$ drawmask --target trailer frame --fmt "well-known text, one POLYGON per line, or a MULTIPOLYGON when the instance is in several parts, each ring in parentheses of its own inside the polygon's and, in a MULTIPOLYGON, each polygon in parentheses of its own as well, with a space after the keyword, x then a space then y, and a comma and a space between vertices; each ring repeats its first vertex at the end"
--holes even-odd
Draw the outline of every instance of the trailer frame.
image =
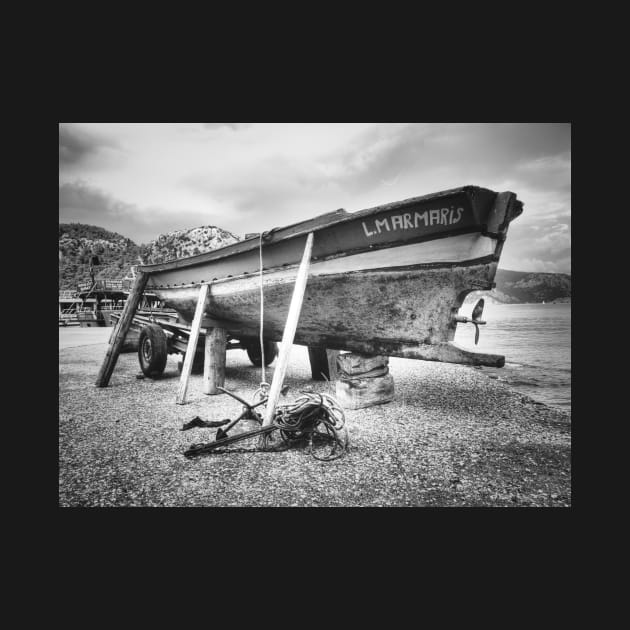
MULTIPOLYGON (((135 313, 123 343, 123 352, 139 352, 140 337, 143 329, 151 324, 160 326, 166 337, 168 354, 179 354, 185 357, 191 332, 191 325, 184 323, 176 313, 171 314, 167 313, 149 314, 143 313, 135 313)), ((228 333, 226 341, 226 350, 239 349, 245 350, 255 356, 255 349, 259 347, 259 340, 255 338, 234 337, 228 333)), ((195 354, 195 367, 203 367, 203 361, 205 337, 209 329, 201 327, 199 331, 199 338, 195 354)), ((278 354, 276 342, 268 341, 268 343, 273 344, 275 351, 269 354, 265 351, 265 365, 270 365, 278 354)), ((111 344, 121 313, 112 313, 111 317, 114 325, 109 341, 111 344)), ((250 360, 254 366, 260 367, 250 356, 250 360)))

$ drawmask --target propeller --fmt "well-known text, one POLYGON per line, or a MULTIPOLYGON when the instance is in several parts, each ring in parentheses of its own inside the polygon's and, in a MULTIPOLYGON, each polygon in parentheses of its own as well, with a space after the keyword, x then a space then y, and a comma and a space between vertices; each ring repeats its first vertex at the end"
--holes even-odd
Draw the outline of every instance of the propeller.
POLYGON ((475 345, 477 345, 479 340, 479 326, 487 323, 480 319, 483 313, 484 306, 486 301, 482 298, 478 300, 478 301, 473 309, 471 318, 466 317, 457 315, 454 316, 454 321, 462 323, 473 323, 475 326, 475 345))
POLYGON ((474 308, 472 312, 472 320, 476 320, 480 319, 483 313, 485 302, 484 298, 481 298, 477 303, 474 308))
POLYGON ((479 344, 478 343, 480 333, 478 323, 483 313, 485 302, 482 297, 477 303, 474 308, 472 312, 472 321, 475 326, 475 345, 479 344))

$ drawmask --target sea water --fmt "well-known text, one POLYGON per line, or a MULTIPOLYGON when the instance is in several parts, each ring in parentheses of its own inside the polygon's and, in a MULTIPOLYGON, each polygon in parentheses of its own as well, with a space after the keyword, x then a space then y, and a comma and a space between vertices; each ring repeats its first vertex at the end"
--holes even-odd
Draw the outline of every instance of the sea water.
MULTIPOLYGON (((458 324, 455 340, 458 344, 485 352, 505 355, 506 364, 503 368, 480 368, 488 376, 503 381, 511 387, 533 398, 549 405, 571 411, 571 304, 566 303, 550 304, 493 304, 486 302, 482 317, 487 324, 479 326, 480 336, 478 345, 474 346, 475 328, 472 324, 458 324)), ((470 317, 475 303, 463 305, 458 314, 470 317)))

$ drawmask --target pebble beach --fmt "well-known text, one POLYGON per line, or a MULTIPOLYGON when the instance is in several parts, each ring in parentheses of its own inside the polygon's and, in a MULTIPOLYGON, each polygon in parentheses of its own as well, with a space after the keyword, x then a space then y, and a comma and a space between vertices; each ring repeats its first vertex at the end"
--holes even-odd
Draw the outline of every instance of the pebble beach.
MULTIPOLYGON (((188 459, 182 454, 191 444, 213 440, 216 429, 202 428, 181 431, 182 425, 197 415, 205 421, 237 417, 242 405, 226 395, 208 396, 202 393, 202 375, 191 375, 186 405, 175 404, 179 380, 176 355, 171 355, 161 379, 136 378, 141 374, 136 353, 121 354, 108 387, 99 389, 93 385, 107 348, 111 328, 59 328, 59 506, 360 507, 569 507, 571 503, 571 413, 536 401, 483 374, 482 370, 460 365, 390 358, 390 372, 394 379, 395 397, 391 403, 345 412, 350 447, 344 457, 330 462, 317 461, 301 446, 274 452, 258 452, 256 439, 232 445, 219 452, 188 459)), ((261 370, 252 366, 244 350, 230 350, 227 356, 225 387, 249 401, 260 383, 261 370)), ((330 383, 312 381, 306 347, 293 346, 285 384, 289 386, 286 402, 292 402, 302 390, 335 393, 330 383)), ((241 421, 234 433, 258 427, 253 421, 241 421)), ((267 368, 267 381, 273 378, 273 365, 267 368)))

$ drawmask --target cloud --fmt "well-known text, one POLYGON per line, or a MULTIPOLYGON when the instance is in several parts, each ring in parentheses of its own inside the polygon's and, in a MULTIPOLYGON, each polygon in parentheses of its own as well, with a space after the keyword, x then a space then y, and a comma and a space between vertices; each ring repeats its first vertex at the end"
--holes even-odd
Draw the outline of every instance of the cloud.
POLYGON ((282 156, 274 156, 270 158, 242 168, 236 173, 221 171, 200 173, 184 178, 181 183, 185 187, 207 196, 220 203, 229 204, 238 213, 245 216, 260 214, 268 216, 271 222, 282 216, 287 216, 299 206, 302 213, 307 208, 322 207, 333 183, 322 169, 305 160, 292 160, 282 156))
POLYGON ((510 225, 506 242, 501 256, 500 267, 507 269, 523 271, 547 271, 571 273, 571 217, 569 212, 562 215, 556 215, 548 217, 538 216, 535 224, 521 223, 524 214, 513 221, 510 225))
POLYGON ((60 170, 68 167, 81 165, 87 162, 99 160, 103 161, 105 149, 118 149, 119 145, 111 139, 84 130, 76 126, 64 123, 59 123, 59 166, 60 170))
POLYGON ((468 184, 473 184, 495 188, 500 181, 510 180, 517 191, 537 186, 541 190, 567 190, 570 184, 570 166, 569 137, 566 129, 544 128, 498 124, 439 124, 380 124, 369 128, 348 141, 342 149, 334 149, 319 155, 301 156, 285 153, 271 156, 257 164, 219 172, 215 168, 186 178, 185 183, 210 196, 221 195, 225 200, 233 193, 242 209, 244 190, 249 187, 263 193, 263 202, 274 186, 273 203, 293 200, 296 191, 335 190, 343 200, 333 204, 338 206, 345 199, 373 199, 373 203, 381 203, 383 194, 391 195, 403 190, 403 196, 414 196, 468 184))
MULTIPOLYGON (((308 211, 322 212, 340 207, 359 189, 365 192, 382 185, 387 189, 396 184, 398 176, 405 163, 405 155, 391 151, 397 140, 381 128, 362 135, 341 152, 335 151, 318 156, 283 153, 278 152, 252 162, 245 162, 236 168, 223 168, 219 165, 181 178, 180 185, 217 202, 231 205, 237 213, 249 216, 255 213, 266 216, 276 216, 271 222, 281 223, 283 217, 292 213, 289 222, 308 217, 308 211)), ((409 146, 408 152, 416 152, 417 146, 409 146)))
POLYGON ((354 210, 468 184, 482 185, 497 190, 513 190, 525 204, 525 212, 511 227, 504 255, 515 269, 522 269, 517 261, 543 260, 555 267, 564 265, 569 272, 570 258, 564 254, 570 243, 570 129, 565 126, 538 126, 499 124, 381 124, 364 130, 350 139, 343 148, 308 156, 277 154, 252 164, 243 165, 236 169, 213 169, 185 177, 181 184, 210 199, 234 208, 233 222, 241 222, 264 216, 268 227, 291 222, 340 207, 354 210))
POLYGON ((185 209, 177 210, 157 207, 143 207, 120 200, 81 180, 59 184, 59 222, 77 222, 95 225, 114 231, 139 243, 146 242, 155 238, 160 234, 178 229, 183 229, 208 225, 223 226, 216 222, 216 217, 208 213, 185 209))
POLYGON ((570 129, 565 127, 501 124, 437 124, 382 125, 367 131, 356 140, 339 159, 338 178, 340 185, 351 190, 375 189, 383 182, 399 176, 401 183, 412 181, 425 192, 434 192, 442 188, 473 184, 494 188, 499 181, 511 178, 526 188, 532 184, 545 189, 566 189, 570 184, 570 129))
POLYGON ((432 133, 429 127, 422 125, 388 125, 368 130, 361 135, 339 156, 329 156, 326 161, 336 166, 335 180, 341 188, 353 192, 357 190, 367 191, 404 177, 413 169, 427 162, 426 144, 432 133))
MULTIPOLYGON (((204 190, 212 196, 214 185, 225 195, 232 190, 240 197, 239 190, 251 186, 265 193, 269 182, 273 181, 277 184, 272 203, 294 201, 296 190, 336 192, 337 199, 329 202, 336 207, 346 204, 355 209, 469 184, 499 189, 499 182, 509 180, 516 192, 532 189, 540 193, 568 194, 570 187, 570 129, 566 126, 539 126, 500 124, 395 124, 378 124, 366 129, 349 140, 341 149, 336 148, 318 155, 301 157, 285 154, 271 158, 266 165, 223 173, 219 181, 210 175, 200 175, 199 179, 205 179, 204 190), (277 173, 270 172, 271 165, 283 169, 277 173)), ((325 194, 322 199, 325 204, 328 198, 325 194)))
POLYGON ((207 129, 213 130, 227 127, 235 131, 243 130, 251 126, 254 123, 202 123, 203 127, 207 129))
POLYGON ((518 163, 514 166, 512 176, 525 187, 535 187, 538 192, 562 192, 569 193, 571 188, 571 151, 565 151, 557 154, 534 158, 518 163))
POLYGON ((60 125, 60 216, 91 217, 90 222, 113 230, 104 220, 118 222, 122 234, 146 241, 164 230, 214 224, 239 234, 288 224, 342 207, 350 211, 470 184, 501 191, 512 190, 525 204, 524 212, 511 226, 500 266, 507 260, 515 270, 528 270, 522 265, 542 263, 570 268, 571 160, 571 124, 453 123, 334 123, 310 124, 196 123, 188 125, 60 125), (126 161, 112 160, 114 145, 125 152, 126 161))
POLYGON ((64 183, 59 186, 59 207, 60 213, 76 212, 81 214, 87 221, 90 217, 99 218, 131 218, 137 210, 137 206, 120 201, 100 190, 89 185, 83 181, 79 180, 72 183, 64 183))

